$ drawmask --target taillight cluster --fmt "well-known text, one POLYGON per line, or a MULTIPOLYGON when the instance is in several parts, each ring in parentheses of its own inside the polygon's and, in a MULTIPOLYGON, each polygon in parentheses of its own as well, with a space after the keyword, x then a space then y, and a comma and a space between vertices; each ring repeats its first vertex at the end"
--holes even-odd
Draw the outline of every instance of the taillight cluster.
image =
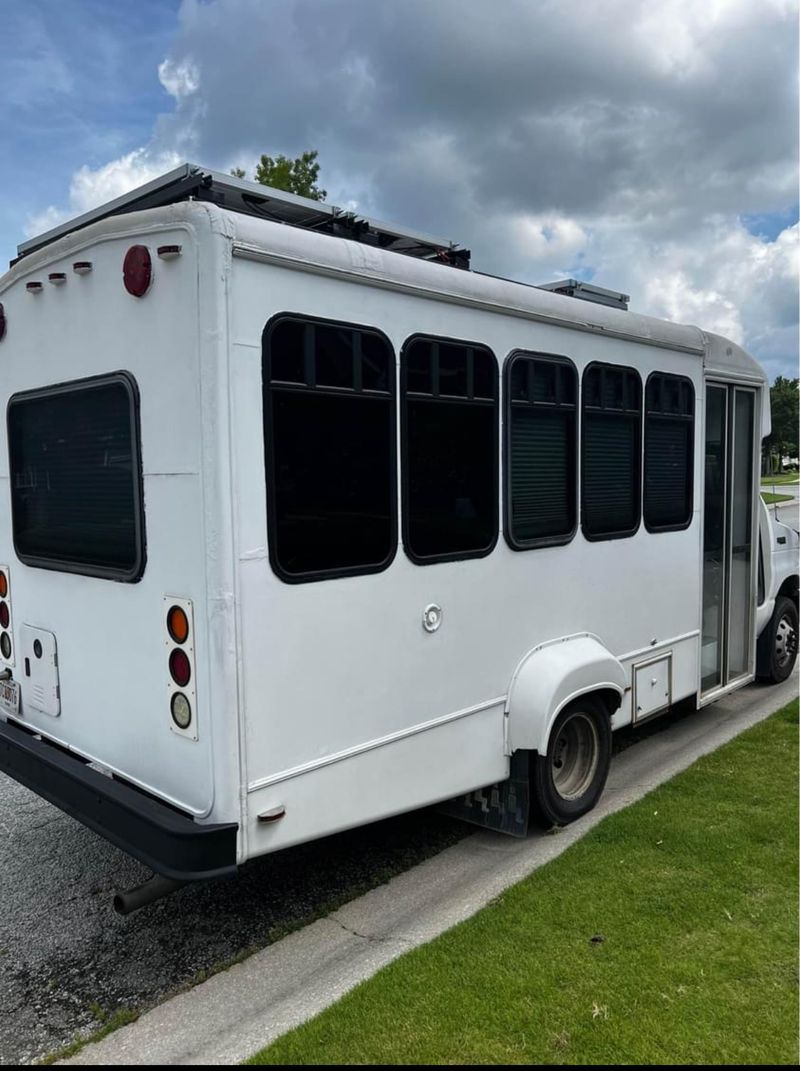
POLYGON ((11 605, 9 571, 7 566, 0 566, 0 659, 10 665, 14 665, 13 652, 11 605))
POLYGON ((195 676, 192 605, 189 600, 170 597, 164 597, 164 620, 168 675, 169 701, 171 721, 170 728, 177 733, 197 739, 195 676))

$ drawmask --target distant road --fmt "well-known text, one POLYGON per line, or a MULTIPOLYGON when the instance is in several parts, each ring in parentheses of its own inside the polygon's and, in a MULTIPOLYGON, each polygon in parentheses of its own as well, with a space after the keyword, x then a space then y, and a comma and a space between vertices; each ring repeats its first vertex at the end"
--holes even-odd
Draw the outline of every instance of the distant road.
POLYGON ((795 501, 774 504, 769 507, 781 522, 788 525, 800 531, 800 482, 792 484, 772 484, 766 481, 761 484, 761 489, 777 494, 791 496, 795 501))

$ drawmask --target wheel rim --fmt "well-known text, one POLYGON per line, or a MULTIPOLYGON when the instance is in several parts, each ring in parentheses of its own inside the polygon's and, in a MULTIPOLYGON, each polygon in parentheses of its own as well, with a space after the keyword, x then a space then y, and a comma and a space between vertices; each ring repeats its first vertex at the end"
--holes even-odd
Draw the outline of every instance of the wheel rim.
POLYGON ((798 640, 797 631, 788 612, 782 616, 777 626, 775 640, 775 659, 778 667, 782 669, 786 667, 795 656, 797 650, 798 640))
POLYGON ((576 712, 562 726, 551 752, 551 769, 554 788, 560 797, 565 800, 574 800, 580 798, 586 792, 594 777, 599 761, 599 737, 593 719, 584 713, 576 712))

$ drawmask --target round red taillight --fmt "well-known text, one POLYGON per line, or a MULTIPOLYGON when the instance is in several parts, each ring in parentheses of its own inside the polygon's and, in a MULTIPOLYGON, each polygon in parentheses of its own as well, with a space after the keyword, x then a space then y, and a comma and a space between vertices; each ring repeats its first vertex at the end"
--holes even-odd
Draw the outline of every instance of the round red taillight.
POLYGON ((0 341, 5 336, 6 330, 6 319, 4 309, 2 304, 0 304, 0 341))
POLYGON ((125 256, 123 266, 123 279, 126 290, 133 296, 142 297, 149 289, 152 279, 152 262, 149 250, 144 245, 135 245, 130 247, 125 256))
POLYGON ((180 649, 176 649, 172 651, 169 660, 169 667, 171 675, 176 684, 181 687, 188 685, 191 675, 191 667, 189 659, 184 650, 180 649))
POLYGON ((8 628, 10 620, 10 614, 7 602, 0 602, 0 625, 4 629, 8 628))

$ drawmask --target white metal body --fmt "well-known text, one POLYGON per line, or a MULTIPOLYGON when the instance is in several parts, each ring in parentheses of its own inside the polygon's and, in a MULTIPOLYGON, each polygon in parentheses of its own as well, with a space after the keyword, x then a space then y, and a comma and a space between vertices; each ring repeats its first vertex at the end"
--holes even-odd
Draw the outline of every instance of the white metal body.
MULTIPOLYGON (((202 821, 240 823, 238 861, 462 793, 505 778, 514 748, 546 749, 550 724, 570 697, 601 689, 620 698, 613 728, 647 715, 699 691, 705 384, 710 379, 745 385, 757 391, 755 443, 770 429, 764 372, 737 345, 693 329, 193 203, 104 219, 22 259, 0 282, 8 329, 0 345, 0 380, 5 401, 16 392, 123 369, 134 375, 140 392, 147 563, 141 582, 131 584, 28 567, 15 559, 9 509, 0 510, 0 557, 9 562, 17 664, 25 625, 46 630, 57 638, 61 711, 55 717, 32 706, 23 678, 21 721, 202 821), (635 366, 643 378, 656 369, 687 376, 696 389, 694 513, 688 529, 591 543, 578 531, 568 545, 515 553, 501 538, 487 557, 418 567, 399 549, 385 572, 294 585, 273 574, 268 558, 262 402, 262 331, 271 317, 286 311, 380 328, 398 355, 405 339, 418 332, 484 342, 501 361, 516 348, 567 355, 581 372, 592 360, 635 366), (171 730, 163 622, 164 598, 173 596, 193 611, 196 720, 191 734, 171 730), (180 257, 154 261, 155 280, 145 298, 132 298, 122 286, 122 257, 133 243, 181 245, 180 257), (442 608, 440 628, 424 629, 422 613, 433 603, 442 608), (65 272, 67 285, 48 286, 48 272, 65 272), (75 260, 92 261, 91 273, 73 273, 75 260), (45 281, 38 295, 25 290, 30 280, 45 281)), ((7 443, 0 445, 0 493, 9 503, 7 443)))

